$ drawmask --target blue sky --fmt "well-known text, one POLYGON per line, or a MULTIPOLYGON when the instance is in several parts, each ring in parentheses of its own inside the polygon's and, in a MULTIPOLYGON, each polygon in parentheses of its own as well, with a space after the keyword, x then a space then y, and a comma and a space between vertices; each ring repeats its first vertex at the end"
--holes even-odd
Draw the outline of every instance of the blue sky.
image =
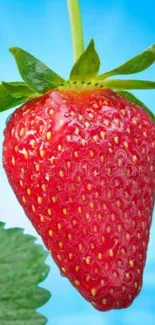
MULTIPOLYGON (((13 60, 7 49, 12 46, 19 46, 35 55, 67 79, 72 63, 72 48, 66 0, 36 0, 30 1, 24 0, 20 1, 0 0, 0 80, 12 81, 21 80, 13 60)), ((81 6, 85 36, 85 43, 86 45, 93 36, 96 42, 96 47, 102 59, 102 71, 112 68, 148 47, 155 42, 155 22, 154 15, 155 5, 153 0, 142 1, 120 0, 111 0, 107 1, 95 0, 80 0, 81 6)), ((113 325, 117 324, 122 325, 151 325, 155 323, 155 302, 153 298, 155 295, 155 257, 154 253, 155 241, 155 217, 154 219, 151 232, 151 238, 148 252, 147 265, 145 269, 143 290, 141 294, 130 308, 126 310, 101 313, 94 310, 88 303, 84 301, 67 280, 61 277, 57 268, 50 258, 48 262, 52 268, 48 278, 44 284, 52 293, 53 297, 47 305, 42 308, 42 312, 47 316, 49 320, 48 325, 84 325, 87 323, 90 325, 113 325)), ((20 226, 25 228, 26 232, 34 234, 35 232, 15 198, 8 184, 0 161, 0 219, 6 222, 8 226, 20 226)), ((155 112, 155 91, 138 91, 134 93, 138 96, 155 112)), ((1 152, 4 126, 8 111, 0 115, 0 156, 1 152)), ((141 74, 143 78, 151 80, 155 79, 155 64, 147 71, 141 74)))

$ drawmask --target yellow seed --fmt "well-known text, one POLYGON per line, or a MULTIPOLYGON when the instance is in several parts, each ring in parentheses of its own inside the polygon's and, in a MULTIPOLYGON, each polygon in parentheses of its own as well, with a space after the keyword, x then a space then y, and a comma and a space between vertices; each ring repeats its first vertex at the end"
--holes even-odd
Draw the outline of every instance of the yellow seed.
POLYGON ((81 194, 83 195, 81 196, 83 201, 87 200, 86 199, 86 198, 85 194, 81 194))
POLYGON ((45 193, 46 191, 46 185, 44 184, 42 184, 42 189, 45 193))
POLYGON ((24 196, 22 196, 22 200, 25 204, 26 202, 26 200, 24 196))
POLYGON ((67 163, 67 167, 70 168, 71 166, 71 162, 69 160, 67 163))
POLYGON ((40 221, 43 222, 45 221, 45 219, 43 215, 40 215, 40 221))
POLYGON ((83 246, 81 243, 78 245, 79 250, 82 250, 83 246))
POLYGON ((72 260, 73 256, 73 254, 71 253, 69 253, 69 259, 72 260))
POLYGON ((55 196, 52 197, 52 202, 55 203, 57 202, 57 197, 55 196))
POLYGON ((147 134, 144 130, 143 134, 144 138, 147 138, 147 134))
POLYGON ((59 152, 63 151, 62 150, 62 145, 60 144, 59 143, 58 147, 57 147, 59 152))
POLYGON ((17 144, 14 148, 14 149, 17 154, 18 150, 18 148, 17 144))
POLYGON ((129 240, 130 238, 130 234, 128 233, 126 233, 126 239, 129 240))
POLYGON ((40 165, 37 163, 35 167, 37 169, 35 170, 39 172, 40 170, 40 165))
POLYGON ((100 281, 101 286, 104 286, 105 282, 103 279, 100 281))
POLYGON ((97 103, 93 103, 92 106, 92 107, 97 109, 98 107, 99 109, 99 105, 97 103))
POLYGON ((59 120, 59 125, 62 127, 64 124, 64 120, 59 120))
POLYGON ((74 132, 75 135, 79 135, 79 128, 77 126, 74 132))
POLYGON ((97 135, 93 135, 93 141, 96 143, 98 140, 98 136, 97 135))
POLYGON ((51 216, 52 214, 52 210, 50 208, 46 211, 49 213, 47 214, 51 216))
POLYGON ((113 277, 116 278, 117 278, 117 273, 115 272, 113 272, 113 277))
POLYGON ((26 150, 25 148, 23 151, 25 159, 28 159, 29 157, 29 155, 27 151, 26 150))
POLYGON ((40 125, 39 130, 40 133, 43 131, 44 125, 40 125))
POLYGON ((74 151, 74 157, 78 158, 78 152, 76 151, 74 151))
POLYGON ((53 232, 50 228, 49 232, 49 236, 52 237, 53 236, 53 232))
POLYGON ((94 203, 92 202, 90 202, 89 205, 92 210, 94 207, 94 203))
POLYGON ((27 190, 27 193, 30 197, 31 193, 31 189, 29 187, 27 190))
POLYGON ((72 236, 69 232, 68 237, 69 238, 67 239, 72 240, 72 236))
POLYGON ((133 155, 132 158, 133 163, 135 164, 137 161, 138 160, 136 155, 133 155))
POLYGON ((134 262, 135 261, 131 260, 129 262, 130 267, 133 267, 134 266, 134 262))
POLYGON ((138 283, 136 282, 134 282, 134 287, 137 288, 138 287, 138 283))
POLYGON ((105 242, 105 238, 102 234, 101 240, 102 238, 102 242, 105 242))
POLYGON ((20 132, 20 136, 23 136, 25 133, 25 128, 21 128, 20 132))
POLYGON ((122 230, 122 226, 119 224, 117 227, 118 232, 121 232, 122 230))
POLYGON ((24 185, 22 180, 20 180, 20 186, 23 187, 23 185, 24 185))
POLYGON ((126 149, 128 149, 128 143, 125 141, 123 144, 126 149))
POLYGON ((88 183, 87 186, 87 188, 90 192, 92 189, 92 184, 88 183))
POLYGON ((85 146, 87 143, 88 142, 84 139, 81 139, 81 142, 82 146, 85 146))
POLYGON ((91 303, 93 306, 97 306, 97 303, 93 301, 91 301, 91 303))
POLYGON ((98 259, 101 260, 102 258, 102 254, 100 252, 98 255, 98 259))
POLYGON ((62 227, 61 223, 58 223, 57 226, 58 230, 61 230, 62 228, 62 227))
POLYGON ((88 266, 90 263, 91 262, 89 257, 86 257, 85 261, 88 266))
POLYGON ((125 275, 127 279, 130 279, 130 275, 131 274, 127 273, 125 275))
POLYGON ((105 124, 103 125, 109 126, 110 125, 110 121, 107 119, 105 119, 103 123, 105 124))
POLYGON ((94 117, 94 116, 91 112, 88 114, 91 119, 95 118, 94 117))
POLYGON ((111 230, 110 226, 107 226, 106 228, 106 232, 109 233, 111 232, 111 230))
POLYGON ((79 271, 80 267, 79 265, 76 265, 75 270, 77 273, 79 271))
POLYGON ((33 126, 35 122, 35 120, 31 120, 30 125, 33 126))
POLYGON ((102 299, 102 304, 105 305, 107 304, 107 299, 103 298, 105 299, 102 299))
POLYGON ((97 293, 95 288, 94 287, 91 291, 92 296, 96 296, 96 292, 97 293))
POLYGON ((65 267, 62 267, 61 269, 63 273, 66 273, 66 271, 65 267))
POLYGON ((81 213, 82 211, 82 209, 79 205, 78 210, 78 212, 81 213))
POLYGON ((61 242, 58 243, 58 244, 61 249, 63 247, 63 243, 61 242))
POLYGON ((113 250, 111 249, 109 249, 109 256, 113 257, 114 253, 113 255, 113 250))
POLYGON ((62 259, 60 255, 58 253, 57 257, 60 262, 62 259))
POLYGON ((51 130, 50 132, 49 130, 46 134, 46 138, 49 142, 52 136, 51 130))
POLYGON ((16 158, 12 157, 12 165, 15 166, 15 159, 16 158))
POLYGON ((117 135, 115 138, 114 136, 114 140, 115 144, 118 144, 119 143, 119 139, 117 135))
POLYGON ((63 170, 59 170, 59 175, 60 177, 64 177, 64 171, 63 170))
POLYGON ((101 139, 103 139, 104 141, 106 133, 104 131, 100 131, 100 135, 101 139))
POLYGON ((41 159, 42 158, 44 158, 45 154, 45 150, 41 149, 40 152, 41 159))
POLYGON ((38 204, 40 204, 41 206, 42 202, 42 197, 39 196, 37 199, 38 204))
POLYGON ((53 115, 54 114, 54 110, 52 109, 49 110, 49 115, 53 115))
POLYGON ((124 117, 126 114, 125 110, 123 109, 121 109, 121 112, 124 117))
POLYGON ((90 124, 88 121, 85 121, 84 125, 86 125, 84 126, 88 128, 90 124))
POLYGON ((125 251, 122 247, 121 252, 122 253, 120 254, 125 255, 125 251))
POLYGON ((91 278, 90 274, 89 276, 88 274, 86 277, 86 282, 89 282, 91 278))
POLYGON ((94 158, 94 151, 92 150, 91 149, 89 153, 91 158, 94 158))
POLYGON ((62 210, 64 215, 67 215, 68 213, 67 209, 66 208, 62 208, 64 209, 62 210))
POLYGON ((80 281, 76 280, 74 281, 75 285, 79 286, 80 285, 80 281))
POLYGON ((35 212, 36 210, 34 205, 32 205, 32 211, 35 212))
POLYGON ((78 120, 81 121, 82 121, 83 117, 81 114, 78 116, 78 120))

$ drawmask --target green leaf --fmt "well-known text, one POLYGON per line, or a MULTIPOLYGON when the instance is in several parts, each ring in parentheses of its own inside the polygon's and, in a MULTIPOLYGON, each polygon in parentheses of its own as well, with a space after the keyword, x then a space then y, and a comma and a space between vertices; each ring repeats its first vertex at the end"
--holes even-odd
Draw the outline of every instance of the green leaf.
POLYGON ((9 91, 1 84, 0 87, 0 112, 2 112, 9 109, 17 106, 25 102, 29 99, 29 97, 17 95, 11 95, 9 91))
POLYGON ((57 74, 51 70, 44 64, 36 58, 27 52, 21 49, 16 47, 11 47, 10 51, 13 55, 16 61, 21 76, 27 85, 33 90, 40 93, 44 93, 49 90, 55 88, 57 88, 60 84, 64 82, 64 80, 57 74))
POLYGON ((94 40, 91 40, 87 48, 80 57, 75 64, 72 69, 70 75, 70 80, 89 80, 95 77, 96 77, 100 67, 100 60, 98 55, 95 49, 94 42, 94 40))
POLYGON ((138 105, 146 110, 149 114, 153 120, 154 122, 155 120, 155 116, 151 110, 142 102, 135 96, 131 93, 126 91, 118 91, 120 92, 116 92, 123 97, 127 98, 130 101, 137 105, 138 105))
POLYGON ((35 244, 36 238, 24 234, 22 229, 16 228, 4 229, 4 224, 0 222, 0 285, 1 289, 0 296, 0 324, 7 325, 43 325, 47 323, 47 318, 35 311, 50 299, 50 293, 46 290, 37 285, 46 278, 49 272, 49 266, 45 265, 45 261, 47 254, 40 245, 35 244))
POLYGON ((153 64, 155 60, 155 44, 154 44, 146 50, 128 61, 115 69, 109 71, 97 77, 98 80, 103 80, 111 76, 118 75, 125 75, 137 73, 143 71, 153 64))
POLYGON ((11 94, 17 96, 24 96, 29 97, 37 95, 36 92, 35 92, 31 89, 23 82, 4 82, 3 80, 2 84, 10 93, 11 94))
POLYGON ((114 79, 116 80, 106 80, 102 82, 99 83, 99 85, 104 87, 105 88, 109 88, 117 90, 129 90, 148 89, 155 89, 155 82, 151 81, 139 80, 118 80, 114 79))

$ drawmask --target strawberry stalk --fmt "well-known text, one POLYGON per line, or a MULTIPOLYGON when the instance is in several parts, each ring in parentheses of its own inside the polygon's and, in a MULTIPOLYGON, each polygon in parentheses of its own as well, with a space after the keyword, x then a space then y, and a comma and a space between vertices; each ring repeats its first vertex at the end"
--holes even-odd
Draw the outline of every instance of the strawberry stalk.
POLYGON ((74 59, 75 63, 77 61, 84 51, 84 42, 83 35, 82 22, 80 10, 79 0, 67 0, 68 7, 70 20, 71 29, 73 46, 74 59))

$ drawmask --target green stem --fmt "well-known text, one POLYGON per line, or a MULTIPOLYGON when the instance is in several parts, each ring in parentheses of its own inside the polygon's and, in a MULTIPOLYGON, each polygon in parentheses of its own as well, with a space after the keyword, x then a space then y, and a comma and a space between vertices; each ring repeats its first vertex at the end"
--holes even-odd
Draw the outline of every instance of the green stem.
POLYGON ((74 58, 75 63, 84 51, 84 43, 82 25, 82 21, 80 11, 79 0, 67 0, 70 20, 71 29, 73 46, 74 58))

